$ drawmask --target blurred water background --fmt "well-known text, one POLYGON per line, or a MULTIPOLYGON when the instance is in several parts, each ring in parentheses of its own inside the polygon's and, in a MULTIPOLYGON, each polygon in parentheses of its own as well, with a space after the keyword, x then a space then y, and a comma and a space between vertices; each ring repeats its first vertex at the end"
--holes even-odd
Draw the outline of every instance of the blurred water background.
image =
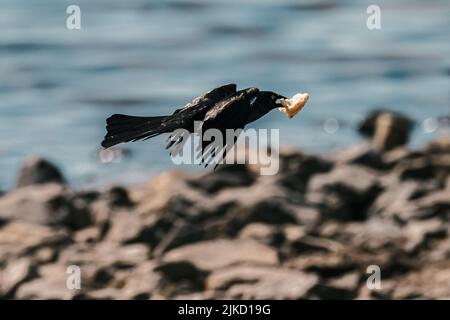
POLYGON ((259 128, 280 128, 281 143, 300 147, 308 151, 329 152, 355 143, 360 139, 354 129, 356 124, 369 110, 381 107, 406 113, 417 122, 411 145, 415 146, 423 144, 437 134, 431 119, 449 115, 450 35, 450 0, 418 1, 414 0, 394 1, 323 0, 299 1, 256 0, 248 1, 226 0, 104 0, 100 1, 78 0, 0 0, 0 189, 10 188, 22 160, 31 155, 43 156, 57 163, 75 187, 114 182, 138 183, 165 169, 174 167, 164 148, 164 136, 146 142, 125 145, 131 154, 118 162, 105 164, 98 160, 99 145, 105 133, 104 119, 114 112, 138 115, 157 115, 170 113, 196 96, 220 84, 234 82, 241 88, 251 86, 290 95, 300 91, 310 93, 310 102, 298 117, 290 121, 275 111, 254 124, 259 128), (81 31, 66 30, 66 7, 72 3, 81 7, 81 31), (368 4, 378 4, 381 8, 381 30, 369 31, 366 26, 368 4), (340 128, 334 133, 327 133, 322 126, 327 119, 338 119, 340 128))

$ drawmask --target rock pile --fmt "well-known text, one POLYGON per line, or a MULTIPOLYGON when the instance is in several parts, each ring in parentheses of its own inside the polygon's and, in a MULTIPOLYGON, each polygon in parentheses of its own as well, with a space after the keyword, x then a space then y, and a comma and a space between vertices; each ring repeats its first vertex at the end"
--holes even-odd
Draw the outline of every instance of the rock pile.
POLYGON ((165 172, 143 187, 127 187, 117 186, 104 190, 72 191, 64 182, 64 178, 54 166, 43 160, 36 159, 24 165, 16 188, 0 196, 0 298, 9 299, 223 299, 373 299, 450 298, 450 140, 438 140, 418 150, 409 150, 405 145, 405 122, 399 121, 392 113, 382 117, 372 121, 372 129, 365 129, 373 140, 337 154, 326 156, 309 155, 295 150, 282 150, 280 173, 274 176, 259 176, 251 166, 237 165, 220 167, 216 172, 189 173, 177 171, 165 172), (381 288, 369 287, 366 282, 374 265, 381 271, 381 288), (72 275, 70 265, 79 267, 81 278, 79 289, 69 287, 68 278, 72 275))

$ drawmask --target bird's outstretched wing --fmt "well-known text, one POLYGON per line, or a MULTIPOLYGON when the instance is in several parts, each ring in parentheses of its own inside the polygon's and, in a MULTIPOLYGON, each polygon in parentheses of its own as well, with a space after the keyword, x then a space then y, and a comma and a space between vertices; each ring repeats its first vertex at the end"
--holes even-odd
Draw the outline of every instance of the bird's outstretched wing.
POLYGON ((201 129, 204 136, 208 129, 217 129, 221 134, 223 142, 221 146, 213 141, 205 141, 205 139, 201 139, 200 147, 198 151, 197 156, 201 158, 203 163, 207 166, 213 163, 217 164, 224 159, 226 155, 236 142, 238 135, 227 137, 227 129, 231 129, 236 130, 244 128, 251 113, 251 103, 258 94, 259 90, 255 88, 251 88, 241 91, 229 98, 216 104, 215 106, 208 110, 204 118, 201 129))
MULTIPOLYGON (((164 121, 164 125, 170 127, 172 131, 179 128, 183 128, 192 133, 194 130, 194 121, 202 121, 207 111, 213 107, 218 103, 235 94, 236 92, 237 85, 232 83, 215 88, 196 98, 182 108, 176 110, 171 117, 164 121)), ((173 133, 168 136, 166 149, 171 149, 169 153, 174 154, 173 150, 182 150, 183 146, 181 143, 187 141, 173 133)))
POLYGON ((236 93, 237 84, 232 83, 230 84, 224 85, 213 89, 198 97, 197 97, 187 104, 182 108, 175 110, 174 114, 181 112, 201 109, 205 104, 211 104, 211 102, 216 103, 236 93))
MULTIPOLYGON (((195 99, 184 107, 175 111, 172 115, 155 117, 141 117, 122 115, 116 114, 107 119, 107 134, 102 142, 102 146, 107 148, 123 142, 142 140, 148 139, 163 133, 167 133, 183 127, 193 133, 193 123, 197 120, 202 120, 208 109, 212 107, 218 102, 236 92, 236 84, 229 84, 214 89, 195 99)), ((169 140, 168 148, 173 144, 169 136, 169 140)))

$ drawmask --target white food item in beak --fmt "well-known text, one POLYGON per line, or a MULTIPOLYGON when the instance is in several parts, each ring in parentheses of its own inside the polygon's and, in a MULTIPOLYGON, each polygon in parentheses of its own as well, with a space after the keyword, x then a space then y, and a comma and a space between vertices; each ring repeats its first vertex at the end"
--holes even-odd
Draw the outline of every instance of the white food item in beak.
POLYGON ((280 104, 281 102, 282 107, 279 108, 279 111, 287 114, 288 117, 291 118, 295 116, 305 105, 309 98, 309 97, 308 93, 299 93, 295 95, 290 99, 280 99, 280 104))

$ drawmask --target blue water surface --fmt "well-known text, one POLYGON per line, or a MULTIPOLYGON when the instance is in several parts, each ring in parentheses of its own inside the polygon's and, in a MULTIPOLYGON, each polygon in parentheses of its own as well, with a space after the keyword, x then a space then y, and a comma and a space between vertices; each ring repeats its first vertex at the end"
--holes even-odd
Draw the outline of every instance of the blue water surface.
POLYGON ((417 146, 429 141, 436 133, 424 131, 421 125, 424 119, 449 115, 450 33, 450 2, 446 0, 419 1, 415 0, 380 0, 375 3, 381 7, 381 30, 368 30, 366 8, 375 1, 340 0, 294 1, 262 0, 241 1, 235 0, 70 0, 1 0, 0 5, 0 190, 12 187, 21 162, 31 155, 43 156, 57 163, 74 186, 98 185, 115 182, 138 183, 165 169, 174 167, 164 149, 164 136, 146 142, 125 145, 131 155, 116 163, 103 163, 98 160, 99 145, 105 133, 104 119, 112 113, 126 113, 138 115, 157 115, 170 113, 204 91, 224 83, 235 82, 241 87, 255 86, 287 95, 307 91, 312 98, 298 117, 288 121, 281 113, 273 112, 253 125, 260 128, 280 128, 282 144, 296 146, 311 152, 329 152, 358 142, 360 138, 355 131, 355 125, 370 110, 381 107, 405 113, 418 122, 410 144, 417 146), (81 9, 81 30, 73 31, 66 29, 66 7, 76 3, 81 9), (323 130, 323 122, 332 117, 340 122, 339 130, 331 135, 323 130))

